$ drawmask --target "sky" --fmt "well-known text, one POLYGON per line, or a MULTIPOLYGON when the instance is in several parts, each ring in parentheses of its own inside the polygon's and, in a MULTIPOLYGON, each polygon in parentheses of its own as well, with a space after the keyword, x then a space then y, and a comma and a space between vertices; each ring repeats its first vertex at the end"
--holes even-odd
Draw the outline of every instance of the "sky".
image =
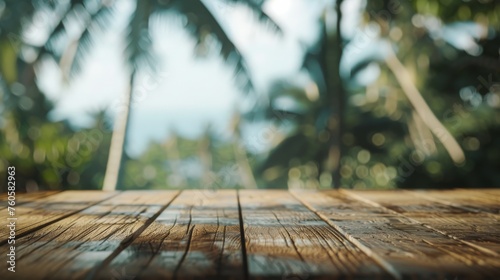
MULTIPOLYGON (((194 40, 174 21, 168 21, 152 32, 155 54, 161 68, 154 74, 141 74, 136 83, 126 151, 132 156, 136 156, 143 152, 150 141, 162 141, 172 130, 186 137, 195 137, 201 134, 209 122, 222 137, 227 136, 230 118, 237 107, 252 97, 245 97, 234 81, 233 68, 215 54, 200 59, 193 56, 194 40)), ((325 1, 320 0, 312 2, 305 0, 269 0, 264 9, 282 28, 283 35, 279 36, 259 22, 247 8, 238 6, 229 6, 222 1, 205 1, 214 13, 242 53, 251 71, 252 79, 258 92, 263 92, 268 84, 274 79, 291 77, 299 71, 303 52, 303 45, 314 43, 317 30, 317 20, 325 1)), ((79 76, 69 82, 64 80, 63 76, 55 63, 48 61, 39 68, 39 84, 46 94, 57 105, 50 116, 55 120, 67 119, 75 126, 85 127, 91 123, 91 113, 106 109, 112 118, 123 99, 129 82, 122 57, 123 41, 123 29, 133 5, 122 0, 117 13, 116 24, 107 32, 100 35, 98 44, 91 48, 79 76)))

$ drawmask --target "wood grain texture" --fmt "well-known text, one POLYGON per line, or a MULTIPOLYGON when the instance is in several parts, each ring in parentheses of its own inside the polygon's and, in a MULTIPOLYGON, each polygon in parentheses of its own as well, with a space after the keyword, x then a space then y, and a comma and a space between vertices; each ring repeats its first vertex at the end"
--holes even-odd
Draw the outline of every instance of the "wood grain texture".
POLYGON ((486 194, 490 194, 494 195, 498 198, 500 195, 500 188, 492 189, 494 188, 491 188, 487 189, 478 189, 478 191, 484 192, 486 194))
POLYGON ((437 203, 406 191, 393 191, 389 192, 373 191, 357 191, 352 193, 359 197, 376 203, 386 208, 415 220, 445 235, 477 249, 490 256, 491 260, 498 259, 500 255, 500 235, 491 233, 500 232, 500 224, 498 219, 482 212, 473 212, 444 204, 437 203))
MULTIPOLYGON (((0 270, 0 279, 260 279, 314 279, 357 278, 445 279, 497 279, 500 274, 500 225, 495 201, 499 201, 498 190, 406 191, 301 191, 269 190, 221 191, 199 190, 195 191, 132 191, 111 193, 92 191, 68 191, 43 196, 31 195, 19 200, 24 203, 17 205, 16 274, 8 273, 4 265, 0 270)), ((7 252, 6 227, 2 226, 0 232, 4 242, 0 247, 0 252, 7 252)), ((5 220, 8 216, 6 210, 0 212, 0 218, 5 220)))
POLYGON ((370 258, 350 241, 299 202, 287 191, 246 191, 241 191, 239 195, 244 226, 249 273, 251 277, 272 277, 286 279, 304 279, 322 277, 329 279, 339 277, 381 276, 386 277, 390 276, 370 258))
POLYGON ((412 191, 411 193, 419 196, 423 198, 431 200, 431 201, 448 205, 474 212, 481 212, 495 214, 500 218, 500 194, 497 195, 479 190, 445 190, 441 191, 429 190, 424 190, 420 191, 412 191))
POLYGON ((99 273, 98 279, 108 279, 118 272, 132 279, 136 277, 140 279, 166 279, 177 278, 182 279, 196 277, 202 279, 210 278, 214 279, 225 278, 240 279, 244 278, 243 259, 236 190, 205 191, 191 190, 182 192, 172 203, 168 208, 163 211, 153 223, 99 273))
MULTIPOLYGON (((22 193, 16 192, 15 197, 16 205, 19 205, 31 202, 33 202, 47 196, 53 195, 60 192, 61 191, 42 191, 38 192, 22 193)), ((3 207, 7 205, 7 193, 2 193, 0 196, 0 205, 3 207)))
POLYGON ((424 277, 428 279, 458 279, 475 278, 479 276, 492 277, 500 273, 499 266, 500 262, 496 262, 496 267, 483 259, 491 258, 479 251, 427 228, 415 221, 381 207, 374 206, 355 199, 340 191, 310 192, 292 192, 296 198, 302 201, 312 209, 333 223, 352 238, 358 241, 390 266, 392 270, 396 271, 400 278, 413 278, 424 277))
MULTIPOLYGON (((110 193, 98 191, 73 191, 69 192, 62 192, 48 196, 39 198, 31 202, 20 205, 15 207, 15 215, 18 219, 16 223, 16 236, 20 237, 29 232, 40 228, 91 206, 92 205, 116 195, 116 193, 110 193)), ((7 227, 0 227, 0 245, 6 243, 8 235, 7 227)), ((8 212, 5 210, 0 212, 0 220, 4 221, 9 217, 8 212)))
MULTIPOLYGON (((45 278, 66 279, 81 279, 108 257, 123 243, 127 242, 139 230, 143 229, 147 221, 166 206, 175 196, 179 192, 173 191, 158 192, 154 191, 141 192, 131 191, 119 194, 111 199, 103 202, 51 224, 16 240, 17 250, 16 254, 18 270, 11 279, 28 279, 34 276, 32 272, 36 271, 36 278, 41 279, 45 278)), ((3 252, 7 250, 7 246, 3 245, 0 249, 3 252)), ((70 192, 77 195, 81 198, 82 194, 77 192, 70 192)), ((1 275, 7 272, 3 265, 1 275)))

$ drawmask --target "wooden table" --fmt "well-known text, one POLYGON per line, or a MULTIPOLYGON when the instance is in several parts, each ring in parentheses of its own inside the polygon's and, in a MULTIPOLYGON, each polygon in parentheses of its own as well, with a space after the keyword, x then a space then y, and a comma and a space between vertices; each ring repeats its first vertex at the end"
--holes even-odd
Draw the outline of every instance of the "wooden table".
MULTIPOLYGON (((474 279, 481 278, 500 279, 500 190, 479 190, 421 191, 319 191, 245 190, 128 191, 122 192, 76 191, 17 194, 15 210, 16 225, 15 254, 15 273, 7 271, 7 254, 10 250, 8 226, 2 225, 0 235, 2 263, 0 279, 158 279, 213 278, 249 279, 258 278, 289 279, 375 278, 474 279)), ((8 223, 7 199, 5 195, 0 198, 2 203, 1 220, 8 223)))

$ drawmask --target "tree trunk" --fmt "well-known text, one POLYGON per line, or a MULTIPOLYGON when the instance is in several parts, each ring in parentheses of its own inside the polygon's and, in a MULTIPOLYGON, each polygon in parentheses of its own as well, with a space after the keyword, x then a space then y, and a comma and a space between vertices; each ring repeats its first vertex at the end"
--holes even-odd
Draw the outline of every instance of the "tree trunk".
POLYGON ((389 53, 385 61, 388 67, 395 77, 413 107, 415 111, 423 122, 441 142, 456 165, 457 164, 462 164, 465 160, 465 154, 455 138, 437 118, 430 108, 413 82, 411 76, 405 67, 397 57, 392 48, 389 48, 389 53))
POLYGON ((112 135, 105 176, 104 178, 103 187, 103 191, 115 191, 121 182, 122 168, 124 161, 124 152, 129 122, 129 120, 135 75, 135 71, 132 71, 130 78, 130 82, 128 86, 127 92, 123 106, 118 110, 112 135))
POLYGON ((343 47, 341 29, 341 22, 342 18, 341 7, 343 0, 337 0, 335 4, 335 12, 337 16, 336 25, 336 30, 334 34, 330 29, 327 22, 328 10, 324 20, 324 37, 322 49, 323 49, 323 64, 325 80, 326 80, 327 100, 333 110, 327 128, 330 134, 330 142, 327 157, 325 164, 325 170, 332 173, 332 182, 334 188, 339 188, 341 184, 340 166, 340 162, 343 152, 342 138, 344 126, 343 117, 343 113, 345 102, 345 92, 340 74, 340 63, 343 51, 343 47))

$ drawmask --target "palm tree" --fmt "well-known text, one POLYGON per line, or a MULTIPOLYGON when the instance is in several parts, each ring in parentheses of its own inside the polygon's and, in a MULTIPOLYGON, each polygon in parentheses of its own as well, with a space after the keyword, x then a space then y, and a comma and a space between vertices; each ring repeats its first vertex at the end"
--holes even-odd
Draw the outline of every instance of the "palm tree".
MULTIPOLYGON (((253 89, 248 69, 240 52, 228 36, 225 31, 204 1, 200 0, 135 0, 135 7, 128 23, 126 38, 127 45, 126 56, 129 69, 129 82, 125 105, 116 118, 103 186, 103 190, 115 190, 120 184, 123 157, 130 112, 130 104, 132 97, 136 73, 147 67, 154 67, 151 49, 152 44, 149 32, 152 15, 176 15, 185 19, 185 30, 197 40, 198 46, 202 46, 209 37, 214 38, 220 46, 220 55, 228 62, 236 66, 236 74, 244 78, 243 89, 249 91, 253 89)), ((39 58, 46 54, 50 55, 61 63, 63 69, 67 69, 70 75, 74 75, 84 61, 89 48, 99 41, 92 39, 96 29, 105 30, 115 18, 113 11, 118 1, 114 0, 99 0, 91 4, 87 1, 81 0, 72 0, 67 4, 63 4, 57 1, 46 1, 41 0, 26 4, 27 1, 7 1, 7 9, 21 13, 30 19, 35 11, 42 10, 50 13, 59 19, 53 27, 45 44, 39 46, 39 58), (65 23, 77 19, 83 26, 82 31, 74 42, 70 42, 61 54, 56 51, 56 41, 67 32, 65 23)), ((254 11, 260 20, 277 31, 281 30, 267 15, 262 9, 263 1, 255 0, 222 0, 231 4, 241 4, 245 5, 254 11)), ((14 29, 19 33, 21 29, 21 23, 19 19, 14 29)))
MULTIPOLYGON (((262 115, 269 115, 267 110, 272 110, 273 98, 289 97, 310 108, 304 115, 294 118, 298 129, 279 144, 269 155, 260 168, 262 172, 280 167, 285 177, 289 166, 290 157, 300 159, 302 166, 312 160, 318 168, 318 182, 323 173, 333 180, 324 180, 336 188, 341 187, 341 158, 349 155, 342 138, 347 117, 352 119, 353 113, 345 113, 346 101, 353 89, 345 90, 346 85, 352 84, 355 76, 373 64, 378 64, 389 81, 381 79, 367 88, 367 95, 374 93, 378 95, 377 85, 382 87, 392 83, 392 89, 400 88, 401 102, 396 101, 394 106, 405 112, 405 117, 401 118, 402 128, 407 130, 400 136, 401 140, 408 135, 414 144, 415 150, 424 151, 426 155, 437 154, 437 147, 440 143, 454 164, 461 165, 465 160, 465 155, 456 138, 457 132, 453 133, 438 119, 429 102, 433 100, 424 94, 422 86, 425 75, 414 77, 410 74, 419 72, 412 60, 422 53, 422 49, 413 46, 417 44, 432 49, 426 53, 439 57, 444 50, 437 44, 427 38, 418 43, 413 36, 404 36, 405 40, 395 42, 389 34, 390 29, 403 30, 402 34, 411 34, 415 28, 411 20, 413 15, 417 14, 414 3, 406 3, 396 6, 390 0, 369 1, 364 11, 372 23, 379 26, 381 34, 373 39, 387 48, 370 48, 375 51, 356 56, 344 53, 343 47, 357 44, 341 34, 342 13, 340 7, 346 1, 336 0, 335 4, 327 6, 321 19, 321 38, 317 45, 310 47, 304 61, 304 67, 313 77, 320 89, 320 97, 317 101, 307 100, 305 88, 294 89, 292 82, 285 82, 285 86, 281 86, 276 93, 269 93, 268 108, 260 109, 262 115), (341 77, 340 61, 346 57, 355 62, 350 69, 350 77, 341 77), (401 12, 388 17, 378 16, 376 12, 380 11, 389 13, 399 6, 401 12), (336 24, 328 24, 328 15, 336 15, 336 24), (398 51, 391 50, 396 45, 400 47, 398 51), (314 133, 308 133, 310 128, 314 128, 314 133), (327 137, 328 143, 323 142, 327 137)), ((369 119, 365 116, 360 122, 356 124, 358 143, 362 142, 361 137, 366 138, 367 132, 376 128, 380 131, 390 128, 398 132, 398 123, 390 119, 369 119)), ((488 11, 488 8, 477 5, 476 9, 488 11)), ((450 6, 460 6, 460 3, 450 2, 450 6)), ((444 7, 438 11, 448 11, 444 7)))
POLYGON ((341 31, 342 14, 341 7, 344 0, 336 0, 334 11, 336 18, 335 30, 333 32, 327 22, 327 17, 332 13, 328 8, 325 12, 322 22, 323 37, 320 49, 321 67, 323 71, 325 80, 326 92, 325 96, 326 102, 332 109, 331 115, 327 125, 327 130, 330 135, 330 143, 324 164, 324 169, 332 175, 333 188, 340 188, 341 181, 340 170, 340 162, 343 155, 343 148, 342 137, 344 130, 344 118, 345 92, 342 80, 340 74, 340 63, 343 53, 343 39, 341 31))
POLYGON ((276 113, 286 117, 293 116, 293 122, 297 124, 297 130, 275 147, 259 169, 263 172, 276 166, 281 166, 283 171, 287 169, 290 158, 300 159, 303 163, 314 162, 318 168, 316 181, 319 182, 322 175, 328 174, 330 187, 339 188, 341 180, 340 171, 340 162, 344 152, 342 140, 344 125, 345 89, 340 74, 340 63, 343 53, 343 39, 341 31, 342 12, 341 7, 344 0, 337 0, 325 7, 320 23, 321 36, 316 45, 310 47, 304 58, 303 67, 311 76, 319 90, 319 99, 309 100, 305 89, 286 81, 278 81, 269 94, 270 104, 276 99, 286 96, 290 97, 307 109, 305 114, 296 114, 296 112, 277 112, 271 107, 257 109, 272 119, 276 113), (329 21, 333 14, 336 18, 336 24, 332 25, 329 21), (313 127, 315 132, 310 132, 313 127))

